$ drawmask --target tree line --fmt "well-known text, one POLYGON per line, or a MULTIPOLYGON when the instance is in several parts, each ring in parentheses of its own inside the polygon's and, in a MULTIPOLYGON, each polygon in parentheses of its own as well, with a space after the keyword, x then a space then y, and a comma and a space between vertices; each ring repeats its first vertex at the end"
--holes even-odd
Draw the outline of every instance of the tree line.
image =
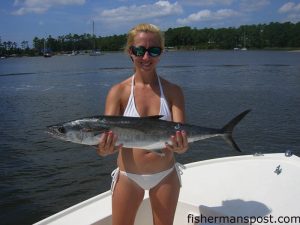
MULTIPOLYGON (((189 26, 174 28, 170 28, 164 32, 165 38, 165 46, 176 49, 190 49, 194 50, 201 49, 231 49, 235 48, 262 49, 295 49, 300 48, 300 22, 296 23, 287 22, 283 23, 276 22, 272 22, 268 24, 248 25, 243 25, 237 28, 232 27, 226 28, 205 28, 201 29, 188 27, 189 26)), ((54 38, 50 35, 46 38, 42 38, 34 37, 32 43, 32 47, 29 47, 29 41, 23 41, 20 46, 16 42, 6 41, 2 42, 0 37, 0 56, 21 55, 27 55, 32 56, 37 55, 41 55, 46 48, 54 53, 74 52, 86 52, 97 49, 104 51, 118 51, 123 50, 126 42, 126 34, 103 37, 89 34, 68 34, 54 38)))
POLYGON ((235 28, 232 27, 215 29, 211 28, 197 29, 196 28, 184 27, 172 29, 168 29, 166 32, 166 45, 186 48, 201 49, 223 49, 244 48, 242 47, 253 49, 264 49, 268 48, 273 49, 280 48, 278 49, 287 48, 300 48, 300 22, 295 24, 290 22, 283 23, 273 22, 269 24, 245 25, 235 28))

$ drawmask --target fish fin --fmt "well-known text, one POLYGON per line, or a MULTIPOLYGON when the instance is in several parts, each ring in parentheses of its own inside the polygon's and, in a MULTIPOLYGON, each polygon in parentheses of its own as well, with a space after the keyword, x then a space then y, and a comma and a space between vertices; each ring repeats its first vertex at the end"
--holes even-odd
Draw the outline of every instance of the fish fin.
POLYGON ((155 116, 151 116, 139 117, 142 119, 159 119, 163 117, 163 115, 153 115, 155 116))
POLYGON ((242 151, 240 149, 234 140, 232 135, 234 127, 252 110, 248 109, 240 114, 234 118, 221 129, 222 133, 223 133, 223 137, 226 142, 236 150, 240 152, 242 151))

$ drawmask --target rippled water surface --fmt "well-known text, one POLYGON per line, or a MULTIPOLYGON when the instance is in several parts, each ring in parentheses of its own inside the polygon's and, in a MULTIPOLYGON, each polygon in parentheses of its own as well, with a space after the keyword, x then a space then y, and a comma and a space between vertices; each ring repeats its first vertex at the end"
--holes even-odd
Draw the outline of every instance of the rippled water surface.
MULTIPOLYGON (((110 173, 115 167, 116 155, 100 159, 93 148, 60 141, 52 138, 45 134, 45 127, 52 124, 77 118, 99 114, 103 112, 106 94, 110 86, 130 76, 133 72, 130 60, 122 53, 108 53, 99 57, 81 56, 55 56, 51 58, 12 58, 0 60, 0 189, 1 196, 0 207, 0 217, 3 224, 31 224, 63 209, 109 189, 110 185, 110 173)), ((210 127, 221 127, 237 114, 246 109, 253 109, 235 130, 235 138, 244 154, 283 152, 289 149, 300 156, 300 53, 292 52, 260 51, 201 51, 199 52, 168 52, 163 55, 157 72, 165 78, 180 85, 183 89, 186 101, 187 122, 210 127)), ((231 156, 239 154, 226 145, 223 140, 216 138, 192 144, 189 151, 183 155, 177 156, 178 161, 184 163, 218 157, 231 156)))

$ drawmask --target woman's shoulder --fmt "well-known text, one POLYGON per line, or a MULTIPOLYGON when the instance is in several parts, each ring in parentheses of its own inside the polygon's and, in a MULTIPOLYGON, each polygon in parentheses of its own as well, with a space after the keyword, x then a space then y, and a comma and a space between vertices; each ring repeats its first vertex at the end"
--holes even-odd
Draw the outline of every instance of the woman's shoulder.
POLYGON ((118 83, 113 85, 110 89, 109 91, 109 95, 114 95, 121 96, 130 89, 131 83, 131 77, 128 78, 118 83))
POLYGON ((126 103, 126 96, 128 99, 128 97, 130 93, 130 78, 129 78, 125 80, 112 86, 109 91, 107 95, 106 100, 105 114, 110 115, 118 115, 122 114, 121 111, 124 104, 125 101, 126 103))
POLYGON ((171 109, 173 121, 179 122, 183 123, 185 120, 185 104, 183 91, 179 85, 175 84, 164 79, 161 79, 161 84, 162 82, 164 94, 169 104, 170 109, 171 109))
POLYGON ((183 96, 182 88, 178 85, 167 80, 161 77, 160 78, 163 88, 165 95, 172 97, 172 96, 174 97, 183 96))

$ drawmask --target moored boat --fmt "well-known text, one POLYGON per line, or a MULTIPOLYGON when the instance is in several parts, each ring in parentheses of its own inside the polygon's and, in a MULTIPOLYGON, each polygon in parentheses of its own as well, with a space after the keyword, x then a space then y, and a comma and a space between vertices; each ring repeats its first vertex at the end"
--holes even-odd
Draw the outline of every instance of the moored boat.
POLYGON ((93 23, 93 35, 92 33, 93 41, 93 49, 90 53, 89 55, 92 56, 99 56, 103 55, 103 51, 102 53, 99 49, 96 49, 96 39, 94 25, 94 20, 93 23))
MULTIPOLYGON (((182 181, 182 186, 177 207, 174 221, 174 225, 197 224, 242 224, 283 223, 287 224, 300 223, 300 209, 298 205, 300 201, 300 158, 287 152, 286 154, 260 154, 213 159, 186 164, 181 177, 182 181)), ((73 224, 84 225, 88 224, 107 225, 111 224, 111 192, 108 191, 99 195, 87 200, 36 223, 36 225, 43 225, 47 224, 56 225, 60 224, 63 225, 73 224)), ((146 194, 136 217, 135 225, 152 225, 152 217, 149 196, 146 194)))
POLYGON ((103 55, 103 52, 99 51, 101 50, 96 50, 94 51, 93 51, 88 55, 93 56, 99 56, 103 55))

